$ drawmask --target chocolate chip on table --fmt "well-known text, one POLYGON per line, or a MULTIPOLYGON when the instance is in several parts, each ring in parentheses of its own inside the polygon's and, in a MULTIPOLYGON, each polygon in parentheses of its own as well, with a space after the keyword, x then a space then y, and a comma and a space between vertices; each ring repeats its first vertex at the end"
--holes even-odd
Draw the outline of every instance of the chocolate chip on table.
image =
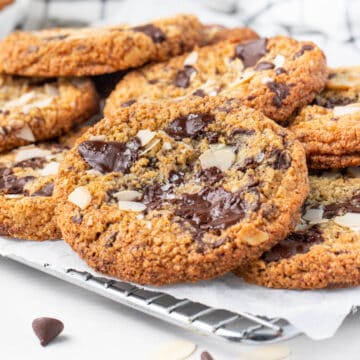
POLYGON ((260 39, 252 41, 238 44, 235 49, 235 57, 236 57, 242 60, 245 68, 253 66, 257 63, 258 60, 266 54, 267 39, 260 39))
POLYGON ((138 158, 141 146, 140 141, 135 138, 126 143, 113 141, 112 142, 98 141, 85 141, 79 144, 78 148, 78 152, 89 165, 102 173, 115 172, 119 171, 125 174, 129 172, 132 165, 138 158))
POLYGON ((270 62, 264 61, 265 62, 260 62, 256 65, 255 70, 258 71, 273 69, 275 68, 275 65, 274 64, 270 62))
POLYGON ((64 328, 64 324, 59 320, 54 318, 44 317, 35 319, 32 323, 32 328, 36 335, 39 339, 42 346, 46 346, 53 340, 62 332, 64 328))
POLYGON ((268 263, 278 261, 283 259, 287 259, 297 254, 304 254, 308 252, 313 245, 319 244, 323 242, 324 240, 318 226, 315 225, 311 228, 303 231, 293 232, 285 239, 276 245, 269 251, 264 253, 261 258, 264 261, 268 263))
POLYGON ((181 88, 185 88, 189 87, 192 74, 196 72, 195 68, 189 65, 185 65, 183 69, 178 71, 175 77, 174 81, 174 85, 177 87, 181 88))
POLYGON ((48 197, 52 196, 54 188, 54 183, 52 182, 50 183, 45 185, 44 187, 37 191, 32 194, 31 196, 41 196, 48 197))
POLYGON ((151 24, 146 24, 148 25, 139 26, 132 28, 133 31, 140 32, 144 33, 152 39, 154 43, 160 43, 165 42, 167 38, 163 31, 159 28, 151 24))
POLYGON ((181 116, 172 121, 165 130, 165 132, 176 140, 181 140, 184 138, 191 138, 195 139, 202 135, 207 125, 214 121, 214 117, 210 114, 194 113, 183 116, 181 116))
POLYGON ((267 83, 268 88, 273 92, 275 93, 274 97, 273 98, 273 105, 277 107, 281 107, 283 101, 290 93, 289 87, 284 83, 274 81, 272 82, 267 83))
POLYGON ((201 353, 201 355, 200 359, 203 360, 214 360, 214 359, 210 353, 206 351, 205 351, 201 353))

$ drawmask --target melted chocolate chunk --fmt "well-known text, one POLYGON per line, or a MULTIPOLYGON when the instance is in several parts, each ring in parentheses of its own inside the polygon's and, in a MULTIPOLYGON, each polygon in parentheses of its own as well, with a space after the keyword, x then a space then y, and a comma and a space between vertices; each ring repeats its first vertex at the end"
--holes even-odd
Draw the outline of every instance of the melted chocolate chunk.
POLYGON ((81 224, 83 219, 83 215, 79 214, 80 215, 73 216, 72 215, 71 220, 73 223, 80 224, 81 224))
POLYGON ((167 38, 164 32, 159 28, 151 24, 146 24, 148 25, 139 26, 132 28, 132 30, 137 32, 141 32, 148 36, 152 39, 154 43, 161 43, 167 40, 167 38))
POLYGON ((285 170, 289 168, 291 164, 291 158, 290 154, 286 151, 283 151, 279 149, 275 149, 270 154, 272 158, 271 165, 274 169, 279 170, 285 170))
POLYGON ((284 83, 277 82, 273 81, 275 82, 271 82, 267 83, 268 88, 273 92, 275 93, 274 97, 273 98, 273 105, 277 107, 281 107, 283 101, 290 93, 289 87, 284 83))
POLYGON ((127 143, 120 142, 90 141, 83 141, 78 147, 78 152, 88 164, 92 168, 104 173, 113 172, 113 171, 118 172, 119 171, 125 174, 129 173, 131 167, 138 157, 141 146, 140 141, 135 138, 127 143))
POLYGON ((20 178, 18 178, 13 174, 11 169, 3 168, 1 169, 0 170, 0 191, 2 191, 6 193, 7 194, 28 194, 26 193, 28 192, 24 191, 24 188, 27 183, 36 178, 33 176, 27 176, 20 178))
POLYGON ((108 97, 117 84, 124 76, 126 72, 124 71, 118 71, 118 72, 93 76, 92 79, 94 82, 96 88, 101 97, 104 98, 108 97))
POLYGON ((210 114, 194 113, 179 117, 172 121, 165 130, 165 132, 176 140, 181 140, 185 138, 191 138, 196 139, 203 135, 204 135, 204 131, 207 125, 214 121, 214 117, 210 114))
POLYGON ((132 99, 128 101, 121 104, 121 107, 124 108, 128 107, 134 104, 135 102, 136 104, 136 100, 134 99, 132 99))
POLYGON ((209 144, 213 144, 217 143, 220 135, 219 133, 211 131, 207 131, 205 135, 209 143, 209 144))
POLYGON ((33 158, 21 161, 15 164, 14 163, 14 167, 28 168, 37 169, 41 169, 44 167, 46 160, 45 158, 41 157, 35 157, 37 158, 33 158))
POLYGON ((278 68, 276 68, 275 73, 277 75, 284 74, 288 72, 284 69, 285 68, 280 67, 278 68))
POLYGON ((312 104, 320 106, 331 109, 335 107, 336 106, 345 106, 358 101, 359 100, 347 97, 329 98, 322 98, 321 96, 317 96, 314 100, 312 104))
POLYGON ((36 335, 39 339, 42 346, 46 346, 62 332, 64 328, 64 324, 60 320, 46 317, 44 317, 35 319, 32 323, 32 328, 36 335))
POLYGON ((247 135, 249 136, 255 134, 255 130, 251 129, 237 129, 232 132, 232 136, 241 135, 247 135))
POLYGON ((212 185, 221 180, 224 176, 224 175, 219 168, 215 167, 211 167, 206 169, 200 171, 200 172, 198 175, 199 179, 204 182, 208 184, 212 185))
POLYGON ((108 238, 107 238, 105 243, 105 247, 108 248, 112 247, 115 241, 118 234, 118 231, 113 232, 108 238))
POLYGON ((185 88, 189 87, 192 74, 196 72, 195 68, 189 65, 185 65, 183 70, 179 70, 176 75, 174 81, 174 85, 177 87, 181 88, 185 88))
POLYGON ((51 182, 39 190, 33 193, 31 196, 41 196, 48 197, 52 196, 54 188, 54 184, 55 183, 51 182))
POLYGON ((142 203, 146 205, 148 209, 155 209, 160 208, 164 200, 166 200, 167 194, 172 193, 173 188, 172 188, 171 184, 166 191, 164 191, 161 184, 152 184, 154 185, 149 185, 145 187, 141 201, 142 203))
POLYGON ((273 69, 275 68, 275 65, 274 64, 270 62, 264 61, 265 62, 260 62, 256 65, 255 70, 258 71, 273 69))
POLYGON ((349 201, 341 203, 335 203, 329 204, 324 206, 323 217, 323 218, 330 219, 335 217, 344 215, 349 212, 356 213, 360 213, 360 194, 352 197, 349 201))
POLYGON ((260 39, 244 43, 238 44, 235 49, 235 57, 240 58, 243 62, 245 68, 253 66, 257 63, 258 60, 266 54, 267 39, 260 39))
POLYGON ((179 185, 183 183, 184 177, 184 173, 180 171, 175 171, 171 170, 169 174, 169 182, 172 184, 179 185))
POLYGON ((310 51, 314 49, 314 47, 313 46, 309 44, 304 44, 306 45, 303 45, 301 49, 297 52, 295 53, 294 58, 295 59, 303 55, 306 51, 310 51))
POLYGON ((315 227, 302 231, 294 232, 290 234, 287 238, 283 240, 270 250, 262 255, 261 259, 267 263, 278 261, 283 259, 287 259, 297 254, 304 254, 308 252, 313 245, 319 244, 323 242, 324 240, 318 227, 314 226, 315 227))
POLYGON ((201 89, 196 89, 198 90, 194 91, 192 95, 194 96, 198 96, 199 97, 204 98, 206 95, 205 91, 201 89))

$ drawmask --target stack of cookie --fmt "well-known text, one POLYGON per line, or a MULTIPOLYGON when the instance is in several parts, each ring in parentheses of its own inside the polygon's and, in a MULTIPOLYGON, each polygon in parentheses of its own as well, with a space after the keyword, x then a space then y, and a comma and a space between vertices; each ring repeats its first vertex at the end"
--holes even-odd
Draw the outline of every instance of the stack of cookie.
POLYGON ((127 281, 157 285, 210 279, 232 271, 250 282, 277 288, 314 288, 357 285, 360 281, 359 215, 360 211, 360 129, 358 115, 360 111, 360 69, 348 68, 328 71, 324 54, 315 44, 285 37, 261 38, 249 28, 227 29, 213 25, 203 25, 192 15, 179 16, 133 27, 120 26, 100 29, 55 29, 36 32, 15 32, 0 42, 1 85, 0 150, 0 232, 4 235, 25 239, 40 240, 62 238, 95 270, 127 281), (105 101, 103 119, 88 127, 84 126, 95 114, 98 119, 99 99, 107 95, 115 79, 118 84, 105 101), (102 92, 97 94, 93 81, 102 92))

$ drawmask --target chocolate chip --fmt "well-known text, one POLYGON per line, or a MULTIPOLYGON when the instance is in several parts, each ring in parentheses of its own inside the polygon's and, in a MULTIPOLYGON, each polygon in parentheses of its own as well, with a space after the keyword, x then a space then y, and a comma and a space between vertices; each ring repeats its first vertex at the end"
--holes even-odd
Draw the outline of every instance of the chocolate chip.
POLYGON ((189 87, 192 74, 196 72, 195 68, 189 65, 185 65, 183 70, 179 70, 176 75, 174 81, 174 85, 177 87, 181 88, 185 88, 189 87))
POLYGON ((41 169, 44 167, 46 160, 45 158, 41 157, 37 157, 35 158, 27 159, 14 164, 14 167, 27 168, 37 169, 41 169))
POLYGON ((306 45, 303 45, 301 49, 297 52, 295 53, 294 58, 295 59, 303 55, 306 51, 310 51, 314 49, 314 47, 313 46, 309 44, 304 44, 306 45))
POLYGON ((106 248, 112 247, 115 241, 118 234, 118 231, 113 232, 106 240, 105 245, 106 248))
POLYGON ((235 49, 235 57, 240 58, 243 62, 245 68, 250 67, 256 64, 258 60, 266 54, 267 39, 260 39, 252 41, 238 44, 235 49))
POLYGON ((54 184, 55 183, 51 182, 39 190, 33 193, 31 196, 41 196, 48 197, 52 196, 54 188, 54 184))
POLYGON ((201 89, 196 89, 198 90, 194 91, 192 95, 194 96, 198 96, 199 97, 204 98, 206 95, 205 91, 201 89))
POLYGON ((135 102, 136 104, 136 100, 135 99, 131 99, 121 104, 121 107, 124 108, 128 107, 134 104, 135 102))
POLYGON ((101 97, 104 98, 108 97, 117 84, 124 76, 126 72, 124 71, 118 71, 118 72, 93 76, 92 79, 94 82, 96 88, 101 97))
POLYGON ((171 170, 169 174, 169 182, 172 184, 179 185, 183 183, 184 177, 184 173, 180 171, 175 171, 171 170))
POLYGON ((275 69, 275 74, 278 75, 284 74, 288 72, 284 69, 285 68, 279 67, 275 69))
POLYGON ((285 170, 289 168, 291 164, 291 157, 289 153, 285 150, 275 149, 270 154, 271 157, 270 164, 274 169, 279 170, 285 170))
POLYGON ((324 206, 323 217, 323 218, 330 219, 335 217, 344 215, 349 212, 356 213, 360 213, 360 193, 359 195, 355 195, 349 200, 345 202, 339 203, 335 203, 329 204, 324 206))
POLYGON ((206 169, 200 171, 200 172, 198 175, 199 179, 204 182, 210 185, 212 185, 221 180, 224 176, 224 175, 219 168, 215 167, 211 167, 206 169))
POLYGON ((331 109, 335 107, 336 106, 345 106, 358 101, 356 98, 343 97, 331 98, 326 98, 321 96, 317 96, 314 100, 312 104, 320 106, 331 109))
POLYGON ((268 263, 278 261, 283 259, 287 259, 297 254, 304 254, 308 252, 313 245, 319 244, 323 242, 324 240, 318 226, 315 226, 306 230, 291 233, 287 238, 279 243, 269 251, 264 253, 261 258, 263 260, 268 263))
POLYGON ((249 136, 255 134, 255 130, 251 129, 237 129, 232 132, 232 136, 241 135, 245 135, 249 136))
POLYGON ((147 83, 152 84, 156 84, 160 81, 157 79, 151 79, 147 81, 149 82, 147 83))
POLYGON ((132 28, 132 30, 137 32, 141 32, 148 36, 152 39, 154 43, 161 43, 167 40, 167 38, 164 32, 159 28, 151 24, 146 24, 148 25, 139 26, 132 28))
POLYGON ((46 346, 62 332, 64 328, 64 324, 60 320, 53 318, 45 317, 35 319, 32 323, 32 328, 36 335, 39 339, 42 346, 46 346))
POLYGON ((193 113, 183 116, 181 116, 172 121, 165 130, 165 132, 176 140, 181 140, 184 138, 191 138, 195 139, 199 137, 204 134, 204 131, 207 125, 214 121, 214 117, 211 114, 193 113))
POLYGON ((113 171, 118 172, 119 171, 125 174, 129 173, 131 167, 138 157, 141 146, 140 141, 135 138, 127 143, 122 142, 88 141, 81 142, 78 147, 78 152, 88 164, 92 168, 104 173, 113 172, 113 171))
POLYGON ((146 186, 143 192, 143 196, 142 197, 141 202, 146 205, 148 209, 156 209, 160 207, 164 200, 166 200, 167 194, 171 193, 172 191, 172 186, 170 186, 168 190, 165 192, 160 184, 156 183, 156 184, 146 186))
POLYGON ((275 94, 273 98, 273 105, 277 107, 281 107, 282 103, 282 102, 290 93, 289 87, 284 83, 274 81, 272 82, 267 83, 268 88, 273 92, 275 93, 275 94))
POLYGON ((71 220, 73 223, 80 224, 81 224, 83 219, 83 215, 79 214, 80 215, 73 216, 72 215, 71 220))
POLYGON ((214 359, 209 352, 205 351, 201 353, 201 360, 214 360, 214 359))
POLYGON ((256 65, 255 70, 258 71, 273 69, 275 68, 275 65, 274 64, 270 62, 264 61, 265 62, 260 62, 256 65))
POLYGON ((27 176, 20 178, 18 178, 13 174, 11 169, 7 169, 2 168, 4 169, 0 169, 0 191, 2 191, 6 193, 7 194, 27 194, 27 193, 24 189, 25 185, 30 181, 31 181, 36 178, 33 176, 27 176))

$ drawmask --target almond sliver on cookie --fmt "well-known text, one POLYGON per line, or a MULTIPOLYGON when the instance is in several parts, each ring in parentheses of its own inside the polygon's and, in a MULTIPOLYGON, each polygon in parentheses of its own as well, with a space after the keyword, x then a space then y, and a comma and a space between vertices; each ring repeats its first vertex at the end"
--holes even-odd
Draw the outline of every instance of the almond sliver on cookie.
POLYGON ((334 116, 342 116, 349 115, 360 112, 360 103, 355 103, 353 104, 352 104, 344 106, 337 106, 333 108, 333 112, 334 116))

